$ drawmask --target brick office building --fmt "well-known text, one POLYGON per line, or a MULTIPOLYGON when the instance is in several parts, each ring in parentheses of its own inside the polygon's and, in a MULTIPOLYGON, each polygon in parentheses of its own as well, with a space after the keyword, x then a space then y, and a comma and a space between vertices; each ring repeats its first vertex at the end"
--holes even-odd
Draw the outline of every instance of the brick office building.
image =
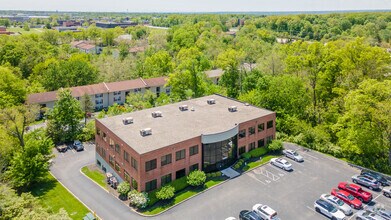
POLYGON ((112 173, 121 181, 125 180, 136 184, 139 191, 150 191, 157 188, 166 183, 189 174, 192 170, 199 169, 209 172, 222 169, 233 164, 241 154, 258 147, 263 147, 275 137, 275 113, 265 109, 260 108, 218 95, 212 95, 204 97, 163 106, 96 120, 96 162, 104 171, 112 173))

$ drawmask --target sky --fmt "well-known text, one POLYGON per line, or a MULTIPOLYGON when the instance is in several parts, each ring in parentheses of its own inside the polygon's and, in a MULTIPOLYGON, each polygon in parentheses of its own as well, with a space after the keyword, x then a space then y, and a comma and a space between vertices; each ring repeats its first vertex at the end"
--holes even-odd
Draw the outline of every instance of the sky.
POLYGON ((391 10, 391 0, 0 0, 0 10, 18 10, 41 11, 83 11, 106 12, 247 12, 252 11, 269 12, 292 11, 329 11, 352 10, 391 10))

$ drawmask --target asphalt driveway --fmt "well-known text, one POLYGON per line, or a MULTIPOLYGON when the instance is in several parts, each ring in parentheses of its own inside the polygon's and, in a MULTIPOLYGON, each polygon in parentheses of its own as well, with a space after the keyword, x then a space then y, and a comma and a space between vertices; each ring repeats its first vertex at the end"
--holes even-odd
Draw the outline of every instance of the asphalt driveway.
MULTIPOLYGON (((286 147, 298 150, 305 160, 303 163, 292 162, 294 171, 288 172, 279 169, 269 164, 265 165, 224 183, 181 204, 154 218, 155 219, 208 219, 224 219, 231 216, 238 218, 239 212, 244 209, 251 209, 254 204, 258 203, 267 204, 277 211, 280 218, 289 220, 293 219, 297 220, 306 219, 316 220, 327 218, 314 211, 313 202, 323 193, 330 193, 331 188, 336 187, 340 181, 350 181, 350 177, 360 171, 355 168, 351 167, 344 162, 328 156, 312 151, 307 152, 295 145, 287 144, 286 147)), ((53 174, 83 202, 103 219, 146 219, 131 211, 128 207, 91 181, 79 172, 81 167, 95 162, 93 145, 86 145, 86 150, 82 152, 69 151, 65 153, 56 153, 55 162, 51 169, 53 174)), ((385 198, 380 192, 372 192, 376 201, 370 205, 379 204, 389 205, 389 199, 385 198)))

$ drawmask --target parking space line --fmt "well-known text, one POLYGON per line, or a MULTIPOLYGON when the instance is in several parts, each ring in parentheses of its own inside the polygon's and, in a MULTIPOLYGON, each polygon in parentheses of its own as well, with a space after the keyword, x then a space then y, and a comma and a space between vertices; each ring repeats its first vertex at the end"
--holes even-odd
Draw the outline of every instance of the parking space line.
MULTIPOLYGON (((279 175, 282 170, 283 172, 283 170, 274 166, 275 165, 268 164, 269 166, 270 167, 276 170, 276 172, 277 170, 279 175)), ((283 174, 281 175, 286 175, 284 174, 283 174)), ((286 172, 286 171, 285 170, 285 172, 286 172)))
POLYGON ((316 157, 307 153, 303 152, 302 153, 310 157, 318 160, 319 158, 316 157))
POLYGON ((246 174, 255 180, 265 185, 267 185, 267 184, 257 178, 253 173, 250 172, 246 174))
POLYGON ((308 206, 306 206, 307 208, 316 213, 317 213, 314 209, 308 206))
MULTIPOLYGON (((372 202, 375 202, 376 205, 376 199, 380 197, 382 195, 380 192, 380 194, 376 196, 376 197, 372 199, 372 202)), ((357 213, 356 211, 348 220, 352 219, 357 213)), ((369 203, 368 203, 364 205, 363 208, 365 211, 365 208, 369 206, 369 203)))

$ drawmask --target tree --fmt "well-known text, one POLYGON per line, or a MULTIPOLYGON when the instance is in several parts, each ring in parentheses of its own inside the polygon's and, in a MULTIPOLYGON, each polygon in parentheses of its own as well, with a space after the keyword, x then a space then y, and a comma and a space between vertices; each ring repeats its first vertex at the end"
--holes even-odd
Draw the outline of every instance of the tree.
POLYGON ((129 192, 128 197, 130 201, 130 204, 138 208, 143 208, 147 207, 149 199, 147 193, 141 193, 136 190, 133 190, 129 192))
POLYGON ((118 185, 117 192, 121 195, 119 196, 125 197, 127 196, 131 189, 130 184, 128 182, 124 181, 122 182, 118 185))
POLYGON ((283 150, 283 144, 281 140, 273 140, 267 147, 269 151, 276 152, 281 152, 279 151, 283 150))
POLYGON ((51 149, 55 146, 54 145, 51 139, 45 136, 44 131, 40 130, 36 130, 28 134, 24 148, 20 151, 17 151, 14 155, 6 172, 6 175, 10 180, 13 186, 19 188, 27 188, 34 184, 39 182, 43 180, 47 175, 48 170, 49 166, 49 160, 51 159, 52 155, 51 149))
POLYGON ((155 94, 149 90, 147 90, 143 93, 130 93, 126 98, 126 102, 132 109, 139 110, 150 108, 151 108, 154 106, 154 102, 156 98, 156 94, 155 94))
POLYGON ((25 31, 30 31, 30 28, 28 23, 26 22, 25 21, 23 28, 25 31))
POLYGON ((206 179, 206 175, 203 171, 197 170, 193 170, 187 177, 187 183, 191 186, 201 186, 205 183, 206 179))
POLYGON ((57 97, 57 101, 54 106, 52 110, 49 111, 48 116, 47 131, 49 135, 55 143, 60 143, 74 140, 80 131, 80 121, 83 117, 83 112, 80 105, 80 102, 75 99, 72 95, 70 89, 62 89, 58 91, 57 97))
POLYGON ((151 56, 146 58, 144 64, 145 68, 144 72, 146 77, 156 77, 164 75, 167 75, 173 71, 174 65, 172 61, 172 59, 168 52, 162 50, 155 53, 151 56))
MULTIPOLYGON (((58 45, 59 41, 59 32, 55 30, 50 30, 50 28, 47 29, 49 30, 44 30, 40 35, 41 39, 51 44, 52 45, 58 45)), ((50 27, 50 24, 49 25, 50 27)))
POLYGON ((26 86, 25 81, 21 80, 17 76, 13 74, 9 68, 3 67, 0 66, 0 108, 4 108, 8 106, 18 105, 23 103, 25 101, 26 97, 26 86))
POLYGON ((159 190, 156 192, 156 198, 160 200, 168 200, 173 198, 175 194, 175 188, 173 186, 167 185, 165 186, 164 186, 159 190))
POLYGON ((104 45, 109 46, 110 46, 114 45, 114 41, 115 35, 113 30, 111 29, 107 29, 102 31, 101 32, 101 37, 104 45))
POLYGON ((91 100, 91 98, 89 94, 85 93, 81 98, 81 107, 84 112, 85 124, 86 127, 87 123, 87 118, 90 113, 93 112, 93 104, 91 100))

